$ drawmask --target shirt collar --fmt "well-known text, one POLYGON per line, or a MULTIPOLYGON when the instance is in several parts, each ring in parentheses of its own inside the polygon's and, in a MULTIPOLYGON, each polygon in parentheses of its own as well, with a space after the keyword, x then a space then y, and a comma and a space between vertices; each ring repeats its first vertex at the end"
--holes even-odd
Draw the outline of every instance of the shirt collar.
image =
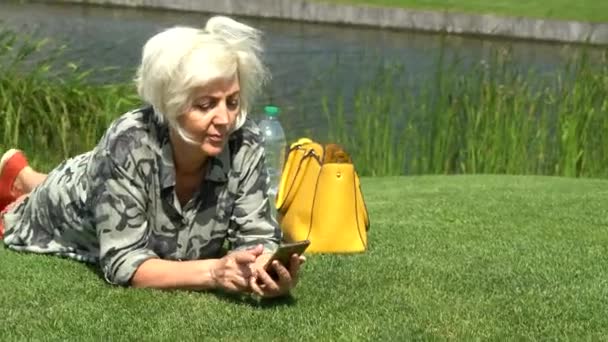
POLYGON ((175 187, 175 166, 173 160, 173 154, 171 145, 169 139, 165 139, 167 140, 161 143, 160 156, 159 170, 162 189, 170 188, 171 187, 175 187))
POLYGON ((222 151, 218 156, 210 158, 205 179, 206 180, 217 182, 226 182, 228 179, 228 175, 231 168, 230 148, 230 144, 226 143, 222 151))

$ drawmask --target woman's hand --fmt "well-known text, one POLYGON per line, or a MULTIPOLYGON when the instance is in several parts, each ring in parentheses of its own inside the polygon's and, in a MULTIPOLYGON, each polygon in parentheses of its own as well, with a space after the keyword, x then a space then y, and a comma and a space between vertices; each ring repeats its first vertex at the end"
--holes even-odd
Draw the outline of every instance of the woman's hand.
POLYGON ((253 275, 253 265, 256 260, 263 252, 263 246, 259 245, 254 248, 248 250, 232 252, 218 260, 215 266, 211 270, 211 275, 217 287, 230 292, 250 292, 250 280, 255 278, 253 275))
POLYGON ((300 256, 296 254, 292 255, 290 261, 289 270, 276 260, 271 265, 278 277, 276 281, 264 270, 264 266, 270 258, 271 254, 265 254, 257 258, 255 265, 256 275, 251 278, 249 286, 254 293, 262 297, 269 298, 281 296, 286 294, 298 284, 299 272, 300 267, 306 260, 304 256, 300 256))

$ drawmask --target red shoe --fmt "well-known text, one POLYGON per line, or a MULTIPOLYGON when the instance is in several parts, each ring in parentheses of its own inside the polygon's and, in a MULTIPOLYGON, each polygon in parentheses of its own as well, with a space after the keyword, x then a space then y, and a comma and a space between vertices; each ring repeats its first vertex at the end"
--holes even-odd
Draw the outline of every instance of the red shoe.
POLYGON ((0 160, 0 212, 4 210, 7 206, 18 198, 20 194, 17 193, 13 193, 13 185, 18 175, 24 168, 28 166, 28 162, 22 151, 14 149, 11 149, 4 154, 0 160))
POLYGON ((0 214, 0 240, 3 240, 4 236, 4 230, 5 232, 4 225, 3 217, 5 213, 3 210, 0 214))

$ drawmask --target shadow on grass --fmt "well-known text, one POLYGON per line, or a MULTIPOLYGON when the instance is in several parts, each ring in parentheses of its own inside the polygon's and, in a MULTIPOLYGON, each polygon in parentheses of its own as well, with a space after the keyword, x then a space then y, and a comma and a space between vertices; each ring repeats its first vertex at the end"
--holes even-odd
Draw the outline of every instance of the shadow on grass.
MULTIPOLYGON (((220 300, 228 303, 264 309, 285 306, 291 306, 296 304, 297 300, 290 294, 282 297, 274 298, 257 298, 247 294, 235 293, 231 293, 219 290, 215 290, 211 291, 203 291, 214 296, 220 300)), ((85 263, 86 268, 87 268, 98 277, 101 281, 106 282, 105 277, 98 264, 91 264, 85 263)))
POLYGON ((103 281, 106 282, 105 277, 101 269, 98 264, 87 263, 83 263, 89 270, 97 276, 103 281))
POLYGON ((285 306, 292 306, 296 304, 297 300, 290 294, 282 297, 274 298, 259 298, 246 294, 230 293, 222 291, 217 290, 208 292, 213 295, 220 300, 234 304, 248 306, 254 308, 258 308, 265 309, 278 307, 285 306))

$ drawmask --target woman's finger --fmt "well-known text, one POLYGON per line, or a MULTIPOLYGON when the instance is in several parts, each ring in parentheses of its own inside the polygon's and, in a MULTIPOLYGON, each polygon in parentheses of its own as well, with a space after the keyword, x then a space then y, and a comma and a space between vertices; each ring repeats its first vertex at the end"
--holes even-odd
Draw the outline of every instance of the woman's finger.
POLYGON ((254 275, 252 264, 239 264, 237 269, 235 272, 237 277, 238 276, 247 279, 254 275))
POLYGON ((268 292, 274 292, 279 290, 280 289, 278 285, 266 271, 262 270, 261 269, 258 273, 258 277, 265 286, 266 287, 265 291, 268 292))
POLYGON ((258 285, 258 278, 254 277, 250 277, 250 281, 249 285, 253 293, 254 293, 262 297, 265 295, 265 294, 260 285, 258 285))
POLYGON ((294 254, 291 259, 290 264, 290 268, 289 272, 292 280, 292 286, 295 286, 299 278, 299 272, 300 266, 302 262, 301 259, 302 257, 295 254, 294 254))
POLYGON ((238 251, 230 254, 230 255, 235 262, 240 265, 245 264, 253 263, 255 260, 257 256, 255 254, 250 251, 238 251))
POLYGON ((248 291, 250 287, 249 283, 249 279, 250 277, 245 278, 245 277, 238 276, 234 276, 231 281, 230 283, 239 291, 248 291))
MULTIPOLYGON (((279 278, 278 281, 279 285, 282 290, 289 290, 292 286, 292 278, 290 273, 288 269, 278 262, 274 261, 276 262, 273 262, 273 266, 279 278)), ((293 257, 292 255, 292 259, 293 261, 293 257)))
POLYGON ((233 283, 229 282, 224 284, 223 283, 222 289, 227 292, 235 293, 241 291, 239 287, 238 287, 233 283))

